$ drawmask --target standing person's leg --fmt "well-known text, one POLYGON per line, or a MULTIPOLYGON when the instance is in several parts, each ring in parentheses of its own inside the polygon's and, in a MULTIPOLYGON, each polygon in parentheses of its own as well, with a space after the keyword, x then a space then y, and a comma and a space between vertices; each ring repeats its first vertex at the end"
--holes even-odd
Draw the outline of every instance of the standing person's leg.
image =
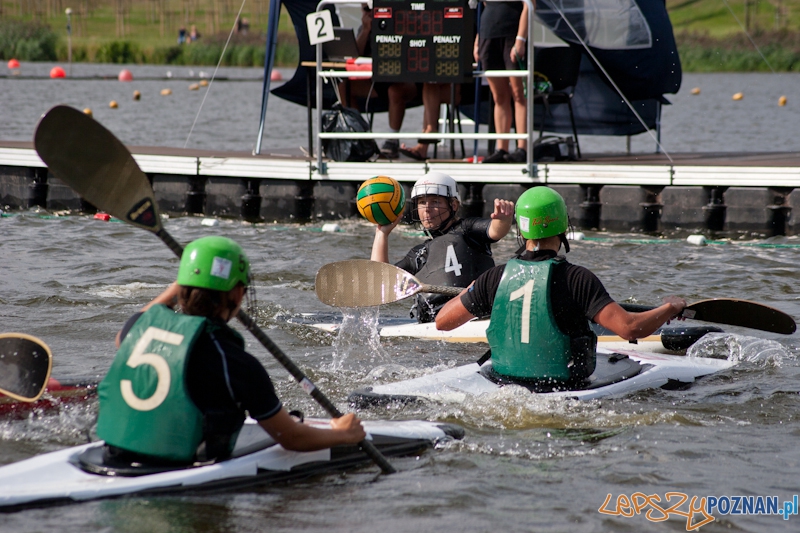
MULTIPOLYGON (((509 83, 509 78, 488 78, 488 81, 494 102, 494 113, 495 129, 497 133, 506 133, 510 132, 512 119, 511 102, 512 95, 509 83)), ((486 163, 504 163, 508 152, 509 143, 508 139, 498 139, 496 142, 496 151, 482 162, 486 163)))
MULTIPOLYGON (((416 86, 412 83, 397 83, 389 85, 387 90, 389 126, 391 133, 396 133, 400 131, 404 118, 407 104, 416 96, 416 86)), ((400 144, 398 139, 387 139, 381 148, 381 154, 385 157, 393 159, 398 157, 400 144)))
MULTIPOLYGON (((432 83, 425 83, 422 90, 423 110, 423 133, 429 133, 436 132, 438 128, 439 110, 441 101, 440 96, 440 84, 432 83)), ((428 146, 430 142, 421 142, 412 148, 410 148, 403 144, 400 149, 401 153, 414 159, 421 160, 427 159, 428 146)))
MULTIPOLYGON (((514 77, 510 79, 510 87, 514 103, 514 109, 515 129, 517 133, 527 133, 527 101, 522 78, 514 77)), ((527 162, 526 139, 521 139, 516 142, 517 147, 516 151, 508 156, 508 162, 527 162)))

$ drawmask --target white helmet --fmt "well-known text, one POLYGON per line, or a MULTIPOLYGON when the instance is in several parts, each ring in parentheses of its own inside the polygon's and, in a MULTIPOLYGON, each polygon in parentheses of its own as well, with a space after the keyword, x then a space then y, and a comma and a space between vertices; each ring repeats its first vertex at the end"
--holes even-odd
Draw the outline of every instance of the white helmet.
POLYGON ((456 181, 450 176, 440 172, 434 171, 428 173, 414 184, 411 194, 411 199, 427 195, 433 195, 442 196, 448 198, 454 198, 460 203, 460 195, 459 195, 456 181))

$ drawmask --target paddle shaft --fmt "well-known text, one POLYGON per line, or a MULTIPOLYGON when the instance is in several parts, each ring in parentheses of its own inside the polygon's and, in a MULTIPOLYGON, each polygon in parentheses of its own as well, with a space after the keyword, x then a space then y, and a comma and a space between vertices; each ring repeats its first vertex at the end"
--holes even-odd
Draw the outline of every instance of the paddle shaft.
MULTIPOLYGON (((783 334, 793 334, 796 330, 796 325, 793 319, 787 314, 777 309, 755 302, 743 300, 724 298, 697 301, 687 306, 679 316, 696 320, 737 326, 783 334)), ((630 304, 624 303, 620 306, 628 312, 643 312, 655 309, 655 307, 637 304, 630 304)))
MULTIPOLYGON (((253 319, 241 308, 236 317, 245 327, 276 359, 296 380, 307 394, 311 396, 331 416, 335 418, 341 417, 343 414, 313 383, 291 359, 257 325, 253 319)), ((396 473, 395 469, 374 445, 373 443, 365 439, 358 444, 361 448, 381 469, 386 474, 396 473)), ((180 258, 183 252, 183 248, 163 227, 154 233, 180 258)))
POLYGON ((463 287, 442 286, 430 285, 426 285, 422 284, 419 288, 414 294, 419 293, 427 293, 440 294, 452 297, 458 296, 464 289, 463 287))

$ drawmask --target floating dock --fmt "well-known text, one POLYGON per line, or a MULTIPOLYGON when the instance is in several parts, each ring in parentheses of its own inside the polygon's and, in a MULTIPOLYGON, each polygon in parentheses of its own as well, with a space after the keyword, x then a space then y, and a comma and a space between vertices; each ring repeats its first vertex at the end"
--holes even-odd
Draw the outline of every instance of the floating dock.
MULTIPOLYGON (((452 175, 459 183, 464 216, 489 216, 495 197, 515 201, 522 192, 532 186, 546 184, 559 191, 566 199, 572 224, 578 229, 635 232, 686 231, 726 232, 761 237, 800 234, 800 222, 792 215, 793 207, 800 207, 800 153, 701 153, 671 154, 671 160, 662 154, 588 155, 578 161, 537 163, 535 176, 529 173, 525 164, 474 164, 458 160, 432 159, 424 162, 380 160, 366 163, 326 162, 324 169, 317 168, 316 160, 303 156, 267 154, 255 156, 245 152, 221 152, 173 148, 132 146, 128 149, 151 180, 161 212, 173 215, 198 215, 239 218, 254 222, 330 220, 356 216, 355 195, 361 182, 376 175, 392 176, 408 188, 426 173, 435 170, 452 175)), ((94 209, 49 172, 29 142, 0 141, 0 208, 11 210, 40 206, 53 211, 90 211, 94 209)))

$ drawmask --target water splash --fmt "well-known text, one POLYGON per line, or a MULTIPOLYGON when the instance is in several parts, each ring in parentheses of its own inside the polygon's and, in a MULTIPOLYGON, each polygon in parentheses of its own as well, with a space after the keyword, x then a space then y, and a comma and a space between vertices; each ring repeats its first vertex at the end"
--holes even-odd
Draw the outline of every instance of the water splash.
POLYGON ((380 344, 380 337, 378 329, 379 307, 367 307, 365 308, 353 308, 343 309, 343 319, 336 339, 333 344, 334 349, 331 370, 337 371, 347 368, 363 368, 366 362, 371 366, 390 362, 390 356, 380 344))
POLYGON ((780 367, 785 360, 793 358, 789 349, 777 341, 755 337, 723 333, 709 333, 704 336, 687 350, 687 357, 700 357, 726 359, 736 364, 744 362, 757 364, 761 366, 780 367))

